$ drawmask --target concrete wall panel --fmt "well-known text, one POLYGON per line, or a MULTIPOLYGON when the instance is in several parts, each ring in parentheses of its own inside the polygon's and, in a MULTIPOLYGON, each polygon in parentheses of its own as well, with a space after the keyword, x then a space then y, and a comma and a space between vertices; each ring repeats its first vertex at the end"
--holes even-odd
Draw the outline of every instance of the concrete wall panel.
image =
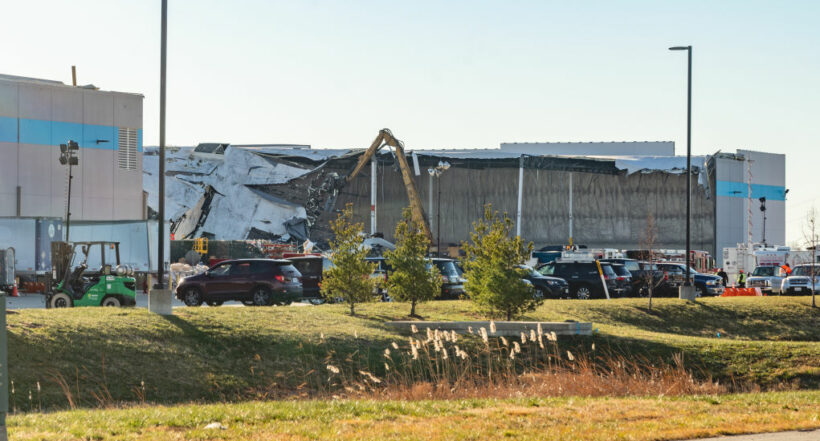
POLYGON ((21 118, 50 121, 52 118, 52 108, 51 104, 53 87, 33 84, 25 84, 21 83, 19 86, 19 117, 21 118))
POLYGON ((16 143, 0 142, 0 194, 16 194, 16 188, 18 184, 18 148, 16 143))
MULTIPOLYGON (((60 87, 62 88, 52 88, 52 120, 55 121, 79 124, 83 124, 83 96, 82 89, 70 88, 60 87)), ((79 142, 79 138, 75 139, 79 142)))
POLYGON ((94 91, 87 90, 83 92, 83 104, 82 108, 83 116, 83 123, 88 124, 110 126, 114 126, 114 103, 115 99, 112 94, 105 94, 94 91))
POLYGON ((16 83, 0 81, 0 117, 6 117, 17 118, 18 114, 18 87, 16 83))
POLYGON ((16 194, 6 193, 0 193, 0 216, 7 217, 16 216, 16 207, 17 201, 16 194))
POLYGON ((140 96, 118 94, 114 96, 114 125, 118 127, 122 127, 142 129, 142 112, 143 98, 140 96))

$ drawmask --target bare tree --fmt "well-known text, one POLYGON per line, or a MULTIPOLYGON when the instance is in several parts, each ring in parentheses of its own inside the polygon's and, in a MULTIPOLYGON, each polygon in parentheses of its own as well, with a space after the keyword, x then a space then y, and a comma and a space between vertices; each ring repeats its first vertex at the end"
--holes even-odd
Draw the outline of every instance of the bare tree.
POLYGON ((804 241, 808 250, 810 250, 810 271, 811 283, 812 307, 816 308, 815 286, 816 264, 817 258, 816 253, 818 242, 817 219, 817 211, 813 206, 807 213, 806 221, 803 233, 804 241))
POLYGON ((655 261, 655 249, 658 233, 653 214, 647 213, 646 227, 641 238, 639 246, 642 251, 643 257, 649 262, 649 268, 643 272, 643 282, 640 289, 648 289, 649 307, 650 311, 652 307, 653 290, 655 285, 655 271, 654 267, 655 261))

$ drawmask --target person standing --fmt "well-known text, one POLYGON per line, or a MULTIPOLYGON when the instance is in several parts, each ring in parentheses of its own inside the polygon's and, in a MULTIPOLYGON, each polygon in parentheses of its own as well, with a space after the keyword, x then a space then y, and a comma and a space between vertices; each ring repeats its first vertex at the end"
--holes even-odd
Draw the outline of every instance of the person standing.
POLYGON ((740 288, 745 288, 746 276, 746 275, 742 269, 740 269, 737 278, 737 286, 740 288))
POLYGON ((727 287, 728 285, 729 278, 727 273, 725 272, 723 268, 719 268, 719 269, 716 275, 720 277, 722 279, 724 287, 727 287))
POLYGON ((784 263, 781 267, 781 269, 785 272, 785 276, 787 277, 791 275, 792 270, 788 263, 784 263))

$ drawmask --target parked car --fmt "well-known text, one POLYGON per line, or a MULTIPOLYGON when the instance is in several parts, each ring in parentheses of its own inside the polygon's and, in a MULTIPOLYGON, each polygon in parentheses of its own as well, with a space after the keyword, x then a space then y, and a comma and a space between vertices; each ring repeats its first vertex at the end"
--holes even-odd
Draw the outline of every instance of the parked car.
MULTIPOLYGON (((709 295, 717 296, 723 293, 725 288, 721 277, 714 275, 699 273, 695 269, 690 267, 691 275, 693 281, 697 292, 697 297, 709 295)), ((685 282, 686 272, 686 265, 682 263, 666 262, 658 263, 658 267, 662 270, 670 273, 675 272, 680 272, 683 276, 685 282)))
POLYGON ((601 261, 611 263, 620 277, 628 277, 629 289, 623 294, 626 296, 635 295, 648 296, 648 283, 652 280, 654 289, 663 291, 665 283, 662 271, 658 270, 657 265, 651 265, 647 262, 642 262, 634 259, 622 258, 608 258, 601 261))
POLYGON ((441 274, 442 281, 441 292, 439 298, 444 300, 453 299, 458 299, 465 295, 464 283, 467 281, 462 277, 462 273, 454 260, 446 258, 431 258, 427 269, 431 269, 434 264, 441 274))
MULTIPOLYGON (((793 267, 791 275, 783 280, 781 287, 781 293, 787 295, 794 295, 811 294, 812 290, 812 264, 804 264, 793 267)), ((820 263, 814 266, 814 290, 820 290, 820 263)))
POLYGON ((303 297, 309 300, 313 301, 322 299, 321 290, 321 283, 324 271, 332 267, 332 263, 327 257, 314 255, 299 256, 287 258, 300 273, 303 291, 303 297))
POLYGON ((289 260, 277 259, 240 259, 220 262, 203 273, 182 279, 176 289, 176 297, 189 306, 198 306, 205 303, 211 306, 218 306, 227 301, 234 300, 241 301, 247 305, 264 306, 275 304, 286 305, 302 297, 301 275, 289 260))
POLYGON ((616 292, 619 297, 627 297, 631 295, 633 291, 632 280, 632 275, 630 271, 626 269, 625 265, 614 263, 610 263, 610 264, 616 275, 616 292))
POLYGON ((763 293, 768 295, 777 294, 781 294, 782 283, 786 276, 785 271, 781 268, 777 266, 757 266, 747 280, 746 286, 752 288, 760 288, 763 293))
MULTIPOLYGON (((560 260, 545 264, 538 268, 538 272, 543 275, 557 277, 564 279, 569 285, 570 294, 574 297, 580 299, 588 299, 596 297, 600 298, 604 296, 604 291, 601 279, 598 271, 598 267, 595 261, 561 261, 560 260)), ((605 282, 610 293, 614 292, 617 288, 616 275, 611 266, 603 263, 602 268, 604 272, 605 282)))
POLYGON ((543 275, 531 267, 521 264, 520 268, 527 270, 527 275, 523 278, 532 284, 534 289, 534 296, 537 298, 565 298, 569 296, 569 285, 565 280, 558 277, 547 276, 543 275))

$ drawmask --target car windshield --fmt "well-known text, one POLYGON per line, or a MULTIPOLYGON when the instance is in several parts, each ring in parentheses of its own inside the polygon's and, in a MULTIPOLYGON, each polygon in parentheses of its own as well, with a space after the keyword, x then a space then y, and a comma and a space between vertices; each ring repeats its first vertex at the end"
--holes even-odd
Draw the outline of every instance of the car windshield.
MULTIPOLYGON (((805 266, 799 266, 793 269, 791 276, 811 276, 812 272, 812 268, 809 264, 805 266)), ((820 265, 814 267, 814 271, 815 275, 820 275, 820 265)))
POLYGON ((543 275, 531 267, 526 265, 520 265, 517 267, 527 272, 528 277, 540 277, 543 275))
POLYGON ((541 275, 548 276, 552 276, 554 273, 554 265, 550 264, 547 264, 537 269, 537 272, 541 275))
POLYGON ((617 277, 617 275, 613 269, 611 265, 601 265, 603 272, 606 276, 613 277, 617 277))
POLYGON ((756 267, 753 273, 752 272, 752 276, 769 277, 775 276, 775 267, 756 267))
POLYGON ((436 264, 441 274, 441 275, 451 277, 458 277, 459 275, 457 268, 453 261, 437 261, 436 264))

